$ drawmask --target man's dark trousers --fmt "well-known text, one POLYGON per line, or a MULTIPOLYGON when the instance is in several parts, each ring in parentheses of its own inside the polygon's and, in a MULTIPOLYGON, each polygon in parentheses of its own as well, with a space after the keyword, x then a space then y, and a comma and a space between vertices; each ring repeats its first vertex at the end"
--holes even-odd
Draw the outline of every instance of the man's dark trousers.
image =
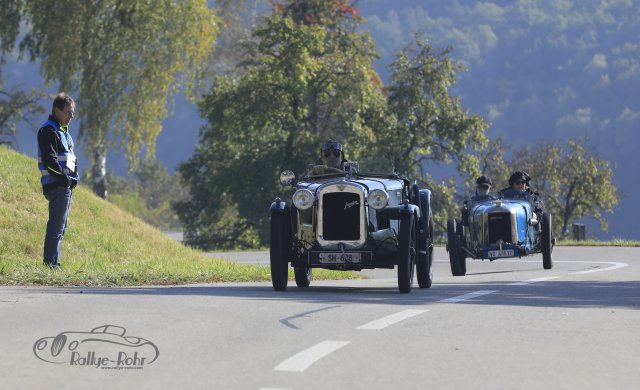
POLYGON ((67 187, 58 187, 49 191, 45 194, 45 198, 49 201, 49 219, 47 224, 46 233, 44 244, 44 263, 52 265, 60 264, 58 262, 60 255, 62 240, 66 229, 69 212, 71 206, 72 194, 72 190, 67 187))

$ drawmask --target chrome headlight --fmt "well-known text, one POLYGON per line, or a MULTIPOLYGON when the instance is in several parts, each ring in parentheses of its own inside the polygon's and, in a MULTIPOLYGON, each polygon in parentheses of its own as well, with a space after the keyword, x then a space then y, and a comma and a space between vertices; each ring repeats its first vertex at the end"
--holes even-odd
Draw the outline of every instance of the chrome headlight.
POLYGON ((372 207, 377 210, 383 209, 387 205, 389 197, 386 191, 379 189, 374 189, 369 193, 368 198, 368 204, 372 207))
POLYGON ((310 190, 306 189, 300 189, 295 192, 292 198, 293 203, 297 209, 302 210, 306 210, 313 206, 315 199, 314 194, 310 190))
POLYGON ((295 174, 291 171, 289 170, 285 170, 280 173, 280 177, 279 177, 281 185, 290 185, 295 182, 296 176, 295 178, 295 174))

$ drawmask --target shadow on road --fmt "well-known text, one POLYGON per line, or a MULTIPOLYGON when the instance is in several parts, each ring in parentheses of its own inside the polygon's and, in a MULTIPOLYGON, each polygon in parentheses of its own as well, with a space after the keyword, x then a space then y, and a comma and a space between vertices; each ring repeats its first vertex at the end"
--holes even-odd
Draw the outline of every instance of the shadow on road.
MULTIPOLYGON (((269 283, 195 285, 168 287, 102 288, 29 288, 28 293, 61 294, 178 296, 198 296, 227 297, 245 299, 306 302, 333 304, 348 303, 373 304, 422 305, 439 304, 441 300, 478 291, 495 291, 494 293, 467 300, 459 304, 474 305, 585 308, 617 308, 640 309, 640 282, 633 281, 615 282, 583 281, 548 281, 533 283, 526 285, 509 285, 518 282, 478 283, 434 284, 430 289, 419 289, 416 284, 411 294, 400 294, 393 283, 378 280, 385 287, 372 287, 364 284, 368 281, 341 281, 321 282, 306 288, 299 288, 290 284, 286 292, 275 292, 269 283), (346 286, 335 285, 342 283, 346 286)), ((4 290, 25 293, 25 288, 4 290)))

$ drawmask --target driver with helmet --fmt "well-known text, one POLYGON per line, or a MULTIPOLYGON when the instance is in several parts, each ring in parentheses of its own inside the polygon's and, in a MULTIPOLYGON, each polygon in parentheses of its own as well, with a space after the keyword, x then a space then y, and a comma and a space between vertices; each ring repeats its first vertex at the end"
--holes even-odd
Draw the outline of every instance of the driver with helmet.
POLYGON ((540 216, 543 210, 543 201, 537 192, 531 191, 529 183, 531 178, 525 171, 516 171, 509 177, 509 187, 502 190, 498 193, 499 197, 504 198, 508 198, 525 199, 532 203, 534 207, 534 212, 540 216))
POLYGON ((342 145, 338 142, 330 139, 323 144, 320 150, 319 159, 319 165, 315 165, 311 170, 310 175, 313 176, 323 175, 335 173, 340 173, 344 172, 344 165, 346 161, 342 145))

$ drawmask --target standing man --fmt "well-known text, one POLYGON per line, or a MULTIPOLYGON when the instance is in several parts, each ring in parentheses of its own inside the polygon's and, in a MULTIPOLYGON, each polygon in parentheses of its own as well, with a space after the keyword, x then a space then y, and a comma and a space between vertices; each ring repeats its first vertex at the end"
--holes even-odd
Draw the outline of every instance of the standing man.
POLYGON ((49 201, 49 216, 44 243, 44 264, 55 270, 62 270, 59 261, 62 240, 65 232, 72 199, 72 191, 78 182, 78 172, 73 141, 68 128, 69 124, 75 113, 75 103, 71 96, 61 92, 55 97, 52 107, 52 112, 47 121, 43 123, 38 131, 38 166, 41 173, 41 182, 44 196, 49 201))

